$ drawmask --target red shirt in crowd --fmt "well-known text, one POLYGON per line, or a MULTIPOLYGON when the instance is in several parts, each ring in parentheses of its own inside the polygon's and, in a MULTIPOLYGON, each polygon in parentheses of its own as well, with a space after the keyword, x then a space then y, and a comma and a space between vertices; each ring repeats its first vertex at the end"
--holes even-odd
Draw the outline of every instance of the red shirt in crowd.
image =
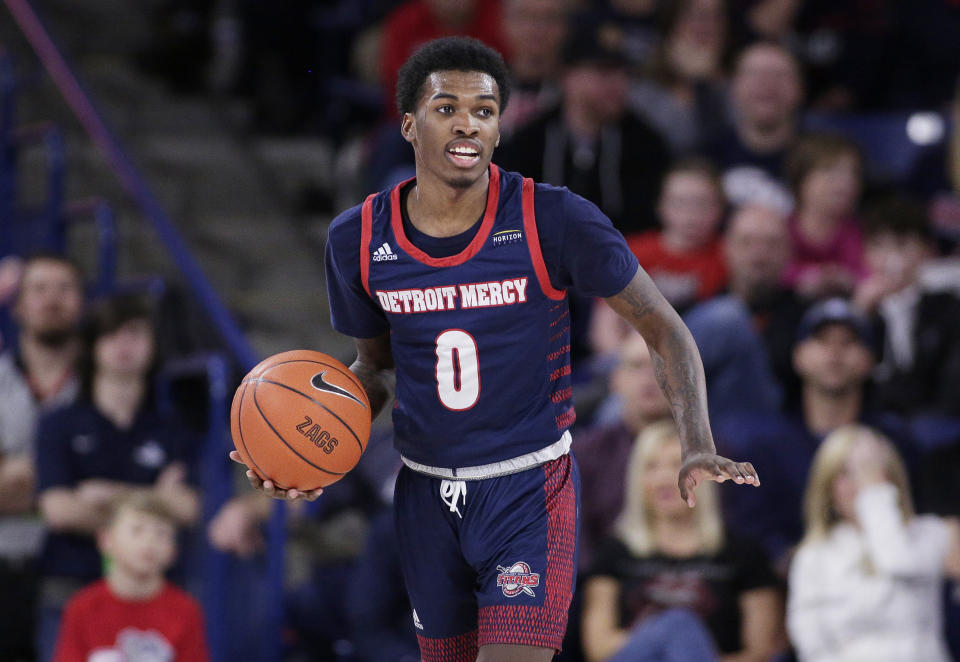
POLYGON ((719 238, 697 251, 686 253, 675 253, 668 250, 663 241, 661 232, 653 231, 627 237, 628 246, 664 296, 676 309, 682 310, 697 302, 708 299, 719 293, 726 283, 726 270, 719 238))
POLYGON ((425 0, 410 0, 395 10, 387 17, 383 33, 380 63, 380 73, 388 103, 387 108, 395 110, 395 89, 399 69, 418 47, 431 40, 445 36, 462 35, 476 38, 503 54, 507 54, 506 43, 502 33, 502 14, 500 0, 478 0, 471 19, 464 25, 453 28, 440 24, 425 0))
POLYGON ((196 601, 186 593, 167 583, 158 595, 148 600, 136 601, 122 599, 114 595, 105 580, 101 580, 79 592, 67 605, 61 626, 53 662, 209 662, 209 654, 205 640, 202 613, 196 601))

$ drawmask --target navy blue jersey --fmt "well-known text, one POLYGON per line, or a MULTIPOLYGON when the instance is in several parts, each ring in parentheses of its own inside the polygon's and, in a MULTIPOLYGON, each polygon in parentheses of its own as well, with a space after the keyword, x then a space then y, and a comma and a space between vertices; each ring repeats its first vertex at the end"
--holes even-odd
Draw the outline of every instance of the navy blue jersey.
MULTIPOLYGON (((140 409, 129 429, 121 429, 102 415, 89 400, 81 399, 73 404, 50 413, 39 420, 37 435, 37 493, 53 488, 76 488, 86 480, 99 479, 148 486, 153 485, 162 471, 173 462, 182 462, 190 469, 196 444, 189 433, 175 421, 151 408, 140 409)), ((52 531, 47 536, 43 552, 42 567, 45 575, 67 577, 90 581, 100 576, 101 562, 94 539, 90 536, 69 532, 52 531)))
POLYGON ((637 263, 619 234, 597 208, 566 190, 537 184, 491 165, 486 211, 472 238, 458 254, 435 258, 414 244, 404 231, 400 206, 403 184, 373 196, 334 220, 328 236, 327 277, 333 327, 353 337, 375 337, 389 331, 398 380, 393 417, 397 449, 410 460, 430 466, 457 468, 496 463, 543 449, 558 440, 574 420, 570 376, 569 312, 564 288, 573 286, 586 295, 608 297, 621 291, 637 271, 637 263), (541 245, 551 251, 547 259, 541 253, 541 245))

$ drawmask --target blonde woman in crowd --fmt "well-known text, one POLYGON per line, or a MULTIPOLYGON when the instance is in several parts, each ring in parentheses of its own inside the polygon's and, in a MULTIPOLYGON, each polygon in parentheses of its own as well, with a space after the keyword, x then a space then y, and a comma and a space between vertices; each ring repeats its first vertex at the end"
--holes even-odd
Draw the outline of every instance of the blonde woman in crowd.
POLYGON ((660 662, 758 662, 768 660, 780 649, 783 638, 783 605, 772 569, 758 546, 724 529, 714 484, 699 493, 696 508, 690 509, 680 498, 675 476, 681 464, 681 447, 674 423, 666 421, 648 425, 637 439, 629 460, 624 508, 614 528, 614 535, 601 545, 585 586, 583 629, 584 651, 589 662, 642 662, 656 660, 660 662))
POLYGON ((948 662, 949 658, 941 632, 941 587, 944 576, 960 577, 960 531, 956 523, 934 516, 917 516, 913 511, 906 471, 892 444, 872 429, 861 425, 846 425, 831 433, 822 443, 814 459, 805 498, 806 533, 789 571, 788 630, 801 662, 891 661, 948 662))

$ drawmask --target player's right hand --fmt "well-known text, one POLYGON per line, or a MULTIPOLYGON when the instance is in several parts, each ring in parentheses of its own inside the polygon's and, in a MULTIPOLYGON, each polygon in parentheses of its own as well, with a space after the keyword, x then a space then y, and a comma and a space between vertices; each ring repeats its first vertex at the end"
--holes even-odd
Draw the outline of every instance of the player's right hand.
MULTIPOLYGON (((246 472, 246 476, 251 485, 254 489, 262 491, 266 495, 276 499, 287 501, 305 500, 310 502, 315 501, 322 494, 323 490, 319 489, 308 492, 304 492, 294 489, 284 490, 274 485, 273 481, 267 480, 262 480, 248 467, 246 472)), ((230 459, 247 467, 240 456, 238 451, 234 450, 229 453, 230 459)))

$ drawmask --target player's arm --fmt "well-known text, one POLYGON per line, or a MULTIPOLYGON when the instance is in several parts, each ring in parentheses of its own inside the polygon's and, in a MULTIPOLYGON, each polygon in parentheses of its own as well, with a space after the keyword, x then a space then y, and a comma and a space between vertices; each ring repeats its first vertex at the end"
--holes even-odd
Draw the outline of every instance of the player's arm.
POLYGON ((371 418, 375 419, 382 409, 392 397, 393 393, 391 374, 394 368, 389 332, 378 337, 366 339, 355 339, 359 356, 349 368, 356 376, 366 391, 371 406, 371 418))
POLYGON ((694 340, 679 316, 665 299, 642 268, 638 268, 634 277, 620 293, 606 299, 607 303, 643 336, 650 349, 658 382, 669 402, 680 434, 684 462, 679 479, 680 496, 691 506, 695 504, 694 490, 703 479, 711 479, 720 482, 730 478, 738 483, 760 484, 756 472, 751 464, 734 462, 717 455, 708 420, 705 380, 702 363, 694 340))

